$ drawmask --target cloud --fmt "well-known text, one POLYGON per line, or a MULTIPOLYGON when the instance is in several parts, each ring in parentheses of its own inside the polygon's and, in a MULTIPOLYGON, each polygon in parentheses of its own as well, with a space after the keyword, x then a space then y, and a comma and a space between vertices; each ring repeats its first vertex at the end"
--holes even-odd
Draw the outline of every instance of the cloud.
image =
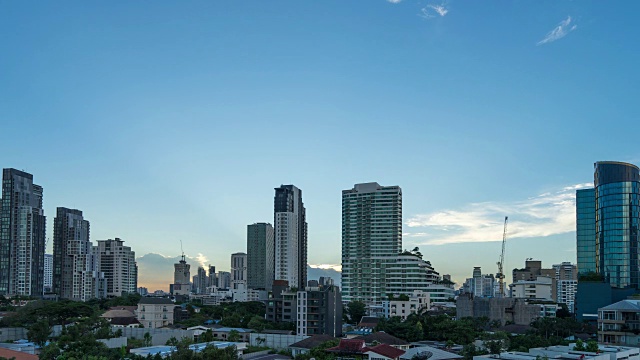
POLYGON ((435 17, 437 16, 444 17, 449 11, 446 7, 445 3, 440 4, 442 5, 437 5, 431 4, 421 9, 421 11, 418 15, 426 19, 430 19, 435 17))
POLYGON ((209 261, 207 257, 201 253, 197 253, 199 254, 195 257, 195 260, 199 263, 201 267, 206 268, 206 265, 209 261))
MULTIPOLYGON (((148 253, 135 259, 139 268, 139 274, 138 278, 139 286, 147 287, 151 291, 158 289, 168 291, 169 285, 173 282, 174 264, 178 262, 181 258, 180 256, 167 256, 155 253, 148 253)), ((208 260, 201 254, 195 257, 185 256, 187 263, 191 265, 190 274, 192 276, 197 274, 197 267, 202 265, 208 272, 208 267, 204 266, 208 260)), ((216 269, 221 270, 228 271, 228 268, 216 269)))
POLYGON ((537 44, 538 46, 541 45, 556 41, 564 37, 569 33, 577 29, 577 25, 573 24, 572 26, 572 20, 571 16, 568 16, 567 19, 563 20, 540 41, 537 44))
POLYGON ((386 0, 390 3, 397 4, 401 2, 401 0, 386 0))
POLYGON ((406 225, 410 228, 429 229, 429 233, 419 237, 420 232, 411 232, 417 237, 426 238, 426 244, 438 245, 459 243, 501 241, 503 232, 504 216, 509 216, 508 231, 508 238, 522 238, 541 237, 570 232, 575 230, 575 190, 594 186, 590 184, 576 184, 564 187, 558 191, 545 193, 525 200, 510 202, 493 202, 473 203, 468 205, 463 209, 444 210, 428 214, 421 214, 413 216, 406 221, 406 225))
POLYGON ((319 264, 315 265, 313 264, 309 264, 309 267, 313 268, 326 270, 327 269, 331 269, 340 272, 342 267, 341 265, 333 264, 319 264))

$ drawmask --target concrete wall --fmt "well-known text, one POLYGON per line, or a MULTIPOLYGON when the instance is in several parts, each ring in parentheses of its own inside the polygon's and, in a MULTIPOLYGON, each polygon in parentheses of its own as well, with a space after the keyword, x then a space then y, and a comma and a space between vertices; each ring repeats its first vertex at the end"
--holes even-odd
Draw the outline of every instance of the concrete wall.
POLYGON ((257 357, 269 354, 271 350, 263 350, 265 351, 261 351, 247 354, 243 354, 240 359, 247 360, 257 357))
POLYGON ((160 345, 165 345, 168 340, 172 337, 175 337, 178 341, 182 338, 188 338, 193 340, 194 336, 194 330, 166 329, 158 329, 136 328, 132 328, 112 327, 112 331, 122 330, 122 336, 127 338, 144 339, 144 334, 148 332, 152 337, 151 346, 160 345))
POLYGON ((126 347, 128 338, 126 337, 117 337, 119 338, 103 339, 99 339, 97 340, 103 343, 109 348, 117 348, 126 347))
POLYGON ((272 334, 268 334, 250 333, 250 339, 249 344, 252 346, 266 346, 277 350, 289 348, 287 347, 292 344, 305 339, 309 337, 304 335, 288 335, 272 334), (261 343, 257 342, 257 338, 265 339, 265 341, 261 343))
POLYGON ((13 341, 23 339, 27 339, 27 329, 23 328, 0 328, 0 342, 2 342, 13 341))

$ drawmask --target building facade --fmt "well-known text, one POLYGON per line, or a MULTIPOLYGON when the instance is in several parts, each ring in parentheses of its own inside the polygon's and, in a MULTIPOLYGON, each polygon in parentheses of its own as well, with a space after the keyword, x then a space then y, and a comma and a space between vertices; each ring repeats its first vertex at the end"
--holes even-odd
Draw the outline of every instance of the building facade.
POLYGON ((340 289, 336 286, 329 286, 325 287, 310 287, 296 293, 296 334, 309 336, 323 334, 339 337, 342 335, 342 302, 340 289))
POLYGON ((190 264, 187 263, 185 259, 185 255, 183 254, 180 261, 174 264, 174 282, 170 286, 170 293, 173 295, 189 295, 191 286, 190 281, 190 264))
POLYGON ((219 271, 218 274, 218 287, 224 289, 230 289, 231 287, 231 273, 226 271, 219 271))
POLYGON ((247 253, 235 253, 231 255, 231 289, 247 289, 247 253))
POLYGON ((128 293, 132 294, 137 292, 137 282, 138 270, 135 258, 135 252, 131 250, 131 247, 124 245, 124 241, 119 238, 104 240, 98 240, 95 248, 98 270, 103 273, 107 281, 106 294, 109 297, 119 297, 124 293, 128 293))
POLYGON ((602 275, 606 282, 615 287, 622 288, 629 287, 638 288, 640 281, 638 234, 640 223, 640 171, 637 166, 625 163, 608 161, 595 162, 594 178, 596 217, 596 272, 602 275))
POLYGON ((400 186, 381 186, 377 183, 355 184, 351 190, 342 190, 342 290, 344 301, 349 302, 355 300, 362 301, 369 305, 378 304, 386 298, 386 270, 389 264, 395 262, 398 255, 402 250, 402 192, 400 186))
POLYGON ((614 345, 631 346, 638 347, 640 344, 640 301, 636 300, 623 300, 599 309, 598 310, 598 342, 614 345))
POLYGON ((44 257, 44 293, 51 293, 52 291, 53 275, 53 255, 51 254, 45 254, 44 257))
POLYGON ((386 270, 386 295, 398 295, 402 294, 409 295, 413 294, 415 290, 420 290, 425 291, 430 285, 439 281, 439 275, 434 269, 429 261, 425 261, 421 257, 411 254, 403 254, 395 258, 395 261, 389 263, 386 270))
POLYGON ((254 289, 264 289, 271 292, 274 277, 275 251, 274 230, 271 224, 267 223, 255 223, 247 226, 247 283, 249 288, 254 289))
POLYGON ((510 285, 511 296, 517 298, 538 299, 552 301, 556 301, 553 297, 553 279, 545 276, 540 276, 535 280, 520 280, 510 285))
POLYGON ((472 275, 472 278, 467 278, 463 286, 463 291, 466 293, 470 293, 477 297, 495 297, 498 292, 498 283, 496 279, 493 274, 482 274, 481 267, 474 267, 472 275))
POLYGON ((42 296, 44 287, 44 263, 46 224, 43 207, 43 188, 33 183, 33 176, 28 173, 14 169, 3 169, 2 202, 0 209, 0 294, 9 295, 42 296))
POLYGON ((423 311, 429 310, 431 301, 430 293, 420 290, 416 290, 409 295, 403 295, 406 297, 396 297, 382 302, 384 317, 388 318, 393 317, 399 317, 404 321, 411 314, 417 314, 423 311))
POLYGON ((137 319, 145 328, 161 328, 173 324, 174 312, 175 304, 170 299, 166 298, 142 297, 139 302, 136 313, 137 319))
POLYGON ((303 288, 307 282, 307 232, 306 211, 302 198, 302 191, 294 185, 282 185, 278 188, 275 188, 274 207, 274 219, 275 249, 274 280, 287 280, 292 287, 303 288))
POLYGON ((587 189, 581 189, 576 191, 576 227, 577 249, 577 265, 578 271, 582 274, 596 272, 596 233, 595 228, 596 224, 595 195, 595 188, 589 188, 587 189))

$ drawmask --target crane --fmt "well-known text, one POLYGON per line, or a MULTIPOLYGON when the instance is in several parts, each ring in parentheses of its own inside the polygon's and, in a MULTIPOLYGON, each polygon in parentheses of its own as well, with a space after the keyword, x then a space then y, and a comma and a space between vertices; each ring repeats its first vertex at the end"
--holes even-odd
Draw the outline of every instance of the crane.
POLYGON ((502 244, 502 249, 499 262, 497 262, 498 268, 498 272, 496 276, 499 282, 499 296, 503 298, 505 294, 504 291, 504 280, 505 276, 503 272, 504 259, 505 251, 505 247, 507 236, 507 230, 508 216, 505 216, 504 223, 503 237, 502 244))

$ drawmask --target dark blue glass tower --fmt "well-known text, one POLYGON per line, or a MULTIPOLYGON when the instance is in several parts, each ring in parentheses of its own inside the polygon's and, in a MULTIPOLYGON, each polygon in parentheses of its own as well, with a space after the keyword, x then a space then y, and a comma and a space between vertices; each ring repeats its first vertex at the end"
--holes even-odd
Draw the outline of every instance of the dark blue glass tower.
POLYGON ((577 226, 576 230, 577 240, 577 264, 579 273, 582 274, 592 272, 596 272, 596 246, 595 215, 595 188, 577 190, 576 195, 576 222, 577 226))
POLYGON ((604 161, 594 163, 595 210, 596 260, 596 270, 611 286, 621 288, 631 287, 638 288, 640 284, 639 273, 639 263, 638 230, 640 223, 640 172, 638 167, 627 163, 604 161))

